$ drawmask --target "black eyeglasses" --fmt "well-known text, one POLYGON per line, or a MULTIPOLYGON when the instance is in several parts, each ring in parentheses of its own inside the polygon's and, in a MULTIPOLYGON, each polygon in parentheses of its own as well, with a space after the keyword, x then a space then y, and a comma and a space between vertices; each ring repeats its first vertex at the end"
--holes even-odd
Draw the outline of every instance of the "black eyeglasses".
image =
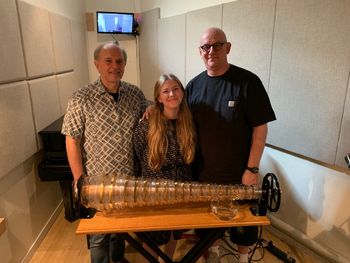
POLYGON ((221 50, 222 46, 227 42, 217 42, 219 43, 215 43, 211 45, 209 44, 205 44, 199 47, 203 50, 201 51, 208 52, 209 52, 212 47, 214 51, 218 51, 221 50))

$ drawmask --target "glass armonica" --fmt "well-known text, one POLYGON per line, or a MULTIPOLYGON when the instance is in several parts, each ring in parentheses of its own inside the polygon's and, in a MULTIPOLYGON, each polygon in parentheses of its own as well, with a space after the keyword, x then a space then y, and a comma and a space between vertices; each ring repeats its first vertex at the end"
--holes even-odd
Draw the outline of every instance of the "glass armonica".
POLYGON ((105 212, 118 210, 126 208, 164 206, 169 206, 177 204, 182 204, 200 202, 210 202, 220 200, 245 200, 258 199, 262 191, 255 186, 210 184, 194 182, 181 182, 164 179, 149 178, 125 176, 125 175, 108 174, 106 175, 84 177, 80 195, 80 200, 83 205, 88 208, 94 208, 100 211, 105 211, 105 212))

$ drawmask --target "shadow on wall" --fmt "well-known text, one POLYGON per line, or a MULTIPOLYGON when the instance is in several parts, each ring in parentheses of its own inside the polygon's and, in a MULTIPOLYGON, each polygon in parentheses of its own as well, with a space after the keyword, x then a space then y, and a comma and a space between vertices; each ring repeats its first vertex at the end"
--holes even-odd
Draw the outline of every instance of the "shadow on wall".
POLYGON ((286 170, 281 164, 272 158, 269 157, 269 155, 265 155, 270 170, 274 172, 278 178, 282 192, 281 202, 281 206, 279 210, 275 215, 279 219, 292 226, 299 231, 306 234, 308 229, 308 219, 316 221, 322 218, 324 211, 324 178, 321 176, 313 175, 308 178, 305 177, 305 172, 303 175, 297 174, 297 169, 290 169, 286 170), (289 176, 287 171, 294 171, 296 173, 289 176))
POLYGON ((345 256, 349 261, 350 259, 350 217, 349 217, 338 227, 334 225, 333 226, 330 230, 326 231, 322 231, 321 233, 314 237, 314 240, 319 243, 324 244, 326 239, 328 244, 332 244, 336 246, 337 246, 337 252, 345 256))
POLYGON ((267 147, 262 160, 262 170, 268 170, 275 173, 279 179, 282 192, 281 207, 279 211, 271 217, 274 226, 287 236, 292 238, 323 256, 336 262, 349 262, 350 256, 350 219, 348 201, 350 187, 349 178, 346 174, 329 169, 312 163, 307 160, 303 161, 299 159, 267 147))

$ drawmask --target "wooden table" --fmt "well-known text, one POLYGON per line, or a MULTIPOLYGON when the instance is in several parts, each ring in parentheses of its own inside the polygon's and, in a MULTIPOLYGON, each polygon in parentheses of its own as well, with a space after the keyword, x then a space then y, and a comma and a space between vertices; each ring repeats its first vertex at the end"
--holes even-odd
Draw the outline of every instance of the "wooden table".
MULTIPOLYGON (((215 242, 215 240, 224 234, 228 227, 265 225, 269 225, 271 221, 265 216, 254 216, 249 209, 249 205, 243 205, 239 206, 238 212, 232 220, 224 221, 217 218, 214 214, 210 212, 210 207, 207 203, 206 205, 192 205, 179 207, 165 208, 138 208, 125 210, 121 210, 117 213, 110 214, 96 213, 94 217, 89 219, 81 219, 76 230, 76 234, 116 233, 121 233, 127 242, 143 255, 151 262, 158 262, 153 256, 143 249, 142 244, 138 243, 129 233, 134 232, 166 230, 197 229, 200 228, 219 228, 218 231, 213 231, 211 235, 197 242, 194 246, 183 258, 180 262, 195 262, 201 255, 205 251, 215 242)), ((156 246, 147 242, 147 240, 143 240, 166 262, 173 262, 156 246)), ((143 239, 142 235, 137 235, 143 239)))

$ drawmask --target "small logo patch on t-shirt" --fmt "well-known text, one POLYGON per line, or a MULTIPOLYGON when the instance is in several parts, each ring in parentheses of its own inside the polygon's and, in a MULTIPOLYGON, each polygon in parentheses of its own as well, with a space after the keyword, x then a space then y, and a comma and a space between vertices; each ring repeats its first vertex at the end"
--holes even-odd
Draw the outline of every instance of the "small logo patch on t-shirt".
POLYGON ((228 107, 234 107, 235 103, 235 101, 228 101, 228 107))

